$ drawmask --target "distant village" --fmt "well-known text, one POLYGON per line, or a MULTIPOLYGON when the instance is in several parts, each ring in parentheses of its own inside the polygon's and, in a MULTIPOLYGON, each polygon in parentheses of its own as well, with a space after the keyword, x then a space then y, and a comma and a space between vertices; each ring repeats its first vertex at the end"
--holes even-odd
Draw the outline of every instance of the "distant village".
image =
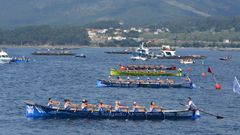
MULTIPOLYGON (((88 28, 87 31, 87 32, 92 44, 107 43, 105 42, 117 41, 132 40, 136 42, 139 42, 144 41, 144 37, 140 35, 145 34, 157 35, 161 33, 166 33, 171 31, 167 28, 163 28, 154 30, 152 30, 149 28, 140 28, 132 27, 128 29, 114 28, 111 27, 107 29, 92 29, 88 28)), ((152 42, 160 42, 162 41, 158 38, 156 39, 151 39, 152 42)))

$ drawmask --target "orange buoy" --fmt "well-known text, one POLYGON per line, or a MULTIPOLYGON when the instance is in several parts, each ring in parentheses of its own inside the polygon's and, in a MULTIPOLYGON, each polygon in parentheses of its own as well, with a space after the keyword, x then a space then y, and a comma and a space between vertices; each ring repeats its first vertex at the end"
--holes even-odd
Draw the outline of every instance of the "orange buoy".
POLYGON ((204 72, 200 75, 203 77, 207 76, 206 75, 206 73, 204 72))
POLYGON ((217 83, 215 86, 216 90, 220 90, 221 89, 221 85, 217 83))

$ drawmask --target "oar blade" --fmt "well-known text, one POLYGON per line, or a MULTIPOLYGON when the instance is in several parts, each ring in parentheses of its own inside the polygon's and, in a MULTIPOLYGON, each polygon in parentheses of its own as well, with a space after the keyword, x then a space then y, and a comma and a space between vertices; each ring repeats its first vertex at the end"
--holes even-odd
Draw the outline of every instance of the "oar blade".
POLYGON ((217 119, 223 119, 225 117, 220 116, 216 116, 217 119))

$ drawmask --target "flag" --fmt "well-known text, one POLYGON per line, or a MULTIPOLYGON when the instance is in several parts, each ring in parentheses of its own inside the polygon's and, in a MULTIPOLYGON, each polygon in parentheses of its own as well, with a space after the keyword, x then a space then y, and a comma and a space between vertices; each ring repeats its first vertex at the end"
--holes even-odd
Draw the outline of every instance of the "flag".
POLYGON ((212 68, 210 67, 208 67, 208 71, 209 73, 213 73, 212 70, 212 68))
POLYGON ((233 92, 238 93, 236 94, 240 94, 240 85, 236 77, 235 78, 233 82, 233 92))

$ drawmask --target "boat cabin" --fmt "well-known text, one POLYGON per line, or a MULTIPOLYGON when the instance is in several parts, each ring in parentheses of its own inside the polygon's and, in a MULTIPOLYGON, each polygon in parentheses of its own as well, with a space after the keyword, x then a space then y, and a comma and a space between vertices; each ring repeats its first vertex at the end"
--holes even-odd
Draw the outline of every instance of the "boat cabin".
POLYGON ((0 58, 9 58, 8 54, 2 50, 0 50, 0 58))
POLYGON ((167 57, 171 56, 175 56, 175 48, 172 48, 168 45, 162 45, 161 54, 162 56, 167 57))

